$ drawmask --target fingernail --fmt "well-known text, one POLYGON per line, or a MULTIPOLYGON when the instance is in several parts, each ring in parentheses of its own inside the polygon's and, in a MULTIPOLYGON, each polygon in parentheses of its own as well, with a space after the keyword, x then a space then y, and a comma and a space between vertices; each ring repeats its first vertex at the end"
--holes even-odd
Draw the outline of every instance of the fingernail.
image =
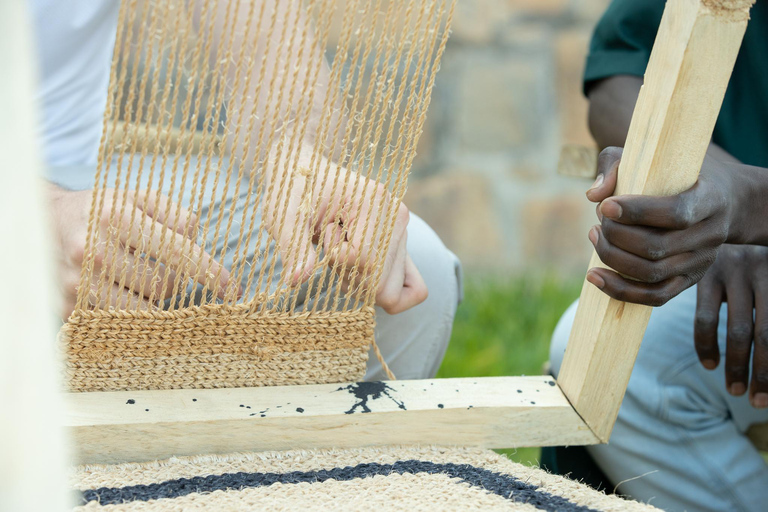
POLYGON ((588 236, 588 237, 592 244, 596 247, 597 244, 599 239, 599 234, 596 226, 593 226, 590 230, 588 236))
POLYGON ((587 273, 587 281, 594 285, 599 289, 603 289, 605 285, 605 282, 602 277, 598 274, 591 271, 587 273))
POLYGON ((595 189, 599 187, 603 184, 604 180, 604 175, 599 173, 595 181, 592 186, 588 189, 588 192, 595 189))
POLYGON ((752 402, 753 407, 762 409, 764 408, 768 408, 768 393, 760 392, 754 395, 752 402))
POLYGON ((702 361, 701 362, 704 367, 709 370, 713 370, 716 369, 717 365, 716 361, 711 359, 707 359, 702 361))
POLYGON ((739 396, 743 395, 746 391, 746 387, 744 383, 738 382, 731 384, 729 392, 734 396, 739 396))
POLYGON ((616 202, 611 200, 607 200, 602 203, 601 207, 601 211, 603 215, 611 219, 617 219, 621 218, 622 214, 622 209, 620 205, 616 202))

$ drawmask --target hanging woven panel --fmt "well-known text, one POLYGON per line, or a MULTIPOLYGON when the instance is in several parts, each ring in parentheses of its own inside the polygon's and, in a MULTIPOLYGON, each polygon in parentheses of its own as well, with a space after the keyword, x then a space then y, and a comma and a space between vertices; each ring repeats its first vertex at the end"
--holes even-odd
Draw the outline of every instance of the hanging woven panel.
POLYGON ((407 213, 401 203, 452 18, 453 0, 372 1, 368 0, 200 0, 196 2, 124 0, 121 6, 97 171, 88 187, 93 189, 77 303, 61 334, 67 357, 67 381, 71 391, 205 388, 324 383, 362 380, 370 348, 380 357, 374 341, 374 302, 394 228, 407 213))

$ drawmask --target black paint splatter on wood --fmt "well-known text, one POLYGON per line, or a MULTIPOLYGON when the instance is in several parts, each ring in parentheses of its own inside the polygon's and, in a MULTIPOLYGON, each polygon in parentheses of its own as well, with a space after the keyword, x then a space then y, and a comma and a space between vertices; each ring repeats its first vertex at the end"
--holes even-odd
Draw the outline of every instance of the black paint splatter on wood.
POLYGON ((192 401, 195 402, 198 400, 195 398, 193 398, 192 401))
POLYGON ((135 400, 134 399, 131 399, 127 400, 126 404, 131 404, 131 405, 135 404, 135 400))
POLYGON ((145 412, 149 412, 149 409, 145 409, 145 412))
POLYGON ((518 389, 517 391, 518 393, 522 393, 522 390, 518 389))
POLYGON ((304 411, 304 409, 300 407, 295 410, 299 413, 303 413, 304 411))
POLYGON ((444 404, 440 403, 442 404, 438 404, 438 408, 441 409, 445 408, 444 407, 444 404))
POLYGON ((392 396, 389 392, 395 390, 383 382, 378 381, 374 382, 360 382, 336 389, 340 391, 346 390, 357 398, 358 402, 353 405, 351 409, 345 412, 345 414, 353 414, 357 408, 361 408, 363 413, 368 413, 372 412, 368 405, 369 400, 373 401, 386 397, 393 401, 401 410, 407 410, 405 404, 392 396))
POLYGON ((555 386, 555 382, 553 381, 547 381, 547 382, 549 385, 554 387, 555 386))

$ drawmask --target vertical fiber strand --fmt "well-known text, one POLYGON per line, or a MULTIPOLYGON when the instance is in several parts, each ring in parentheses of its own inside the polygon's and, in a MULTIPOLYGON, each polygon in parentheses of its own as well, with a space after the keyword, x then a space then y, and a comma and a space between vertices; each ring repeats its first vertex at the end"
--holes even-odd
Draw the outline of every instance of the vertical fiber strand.
MULTIPOLYGON (((102 267, 100 275, 100 283, 101 295, 106 298, 108 308, 115 307, 129 309, 129 303, 120 305, 115 303, 121 291, 114 286, 117 275, 117 254, 121 244, 119 237, 122 227, 120 223, 124 214, 128 198, 126 194, 119 195, 124 171, 126 171, 125 184, 125 191, 128 187, 133 157, 138 139, 138 132, 141 122, 140 118, 144 107, 144 102, 140 101, 146 89, 146 82, 151 77, 151 73, 143 73, 139 80, 138 74, 141 51, 137 50, 136 54, 137 58, 130 81, 131 87, 129 91, 124 113, 125 123, 123 132, 125 137, 129 137, 126 149, 125 142, 118 153, 113 191, 117 195, 112 202, 110 210, 105 250, 103 259, 105 263, 102 267), (126 153, 130 153, 128 166, 124 165, 126 153), (138 107, 134 113, 134 105, 137 99, 138 92, 138 107), (133 140, 127 135, 133 130, 133 140), (118 216, 118 201, 120 206, 118 216)), ((157 47, 158 63, 162 52, 163 37, 155 37, 159 22, 166 19, 165 10, 159 15, 154 9, 151 14, 149 38, 141 37, 144 26, 140 26, 140 44, 143 39, 148 39, 150 43, 147 49, 148 55, 147 59, 151 65, 153 53, 157 47)), ((129 247, 123 251, 127 255, 129 247)))
POLYGON ((99 199, 100 181, 106 183, 108 173, 107 169, 109 164, 105 157, 110 138, 114 140, 116 126, 112 124, 108 134, 109 121, 112 117, 115 109, 113 101, 117 93, 118 85, 122 83, 128 62, 124 59, 118 73, 119 49, 123 47, 125 38, 129 36, 128 23, 129 13, 135 13, 136 0, 129 2, 123 2, 119 10, 117 30, 110 73, 109 87, 98 154, 98 159, 90 208, 84 252, 83 267, 77 292, 77 298, 75 311, 85 309, 92 290, 91 285, 91 277, 94 271, 95 247, 99 228, 96 224, 97 206, 99 199))
MULTIPOLYGON (((426 95, 423 99, 422 105, 418 117, 416 133, 410 133, 409 150, 402 153, 407 155, 406 165, 409 169, 415 155, 415 148, 426 117, 426 111, 429 104, 431 91, 434 85, 436 74, 439 69, 439 63, 445 50, 448 38, 450 34, 450 29, 455 11, 456 0, 450 0, 450 7, 446 18, 441 42, 437 53, 433 63, 426 95)), ((378 283, 382 271, 382 267, 381 263, 384 257, 383 253, 379 258, 376 265, 377 273, 374 283, 378 283)), ((405 178, 399 186, 401 196, 404 192, 405 178)), ((394 225, 395 216, 391 214, 388 221, 390 226, 394 225)), ((371 301, 369 297, 366 302, 371 301)))

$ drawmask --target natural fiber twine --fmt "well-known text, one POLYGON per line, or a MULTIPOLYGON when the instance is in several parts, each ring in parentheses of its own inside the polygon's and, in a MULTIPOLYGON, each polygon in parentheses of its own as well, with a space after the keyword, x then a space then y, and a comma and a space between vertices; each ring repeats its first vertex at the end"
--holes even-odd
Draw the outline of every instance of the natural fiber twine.
POLYGON ((66 377, 70 390, 79 392, 145 389, 186 389, 267 386, 351 382, 363 379, 375 322, 373 307, 356 311, 308 315, 262 315, 250 313, 247 304, 231 306, 202 306, 173 311, 81 311, 76 313, 62 331, 67 356, 66 377))
POLYGON ((156 2, 132 0, 121 3, 112 67, 75 310, 63 331, 68 356, 67 379, 72 391, 233 387, 360 381, 371 343, 389 379, 394 379, 373 340, 373 306, 401 208, 401 204, 453 17, 455 0, 390 2, 311 0, 156 2), (295 271, 306 291, 298 293, 295 271), (276 250, 252 252, 271 243, 276 250), (198 294, 197 307, 187 307, 198 294), (263 301, 265 295, 285 300, 263 301))
POLYGON ((649 512, 657 509, 651 506, 603 494, 581 484, 536 468, 526 467, 488 450, 468 448, 418 447, 393 447, 382 448, 249 453, 177 458, 149 463, 83 466, 74 469, 72 478, 73 486, 82 493, 82 504, 76 510, 132 511, 223 510, 239 511, 264 510, 418 510, 607 511, 649 512))

